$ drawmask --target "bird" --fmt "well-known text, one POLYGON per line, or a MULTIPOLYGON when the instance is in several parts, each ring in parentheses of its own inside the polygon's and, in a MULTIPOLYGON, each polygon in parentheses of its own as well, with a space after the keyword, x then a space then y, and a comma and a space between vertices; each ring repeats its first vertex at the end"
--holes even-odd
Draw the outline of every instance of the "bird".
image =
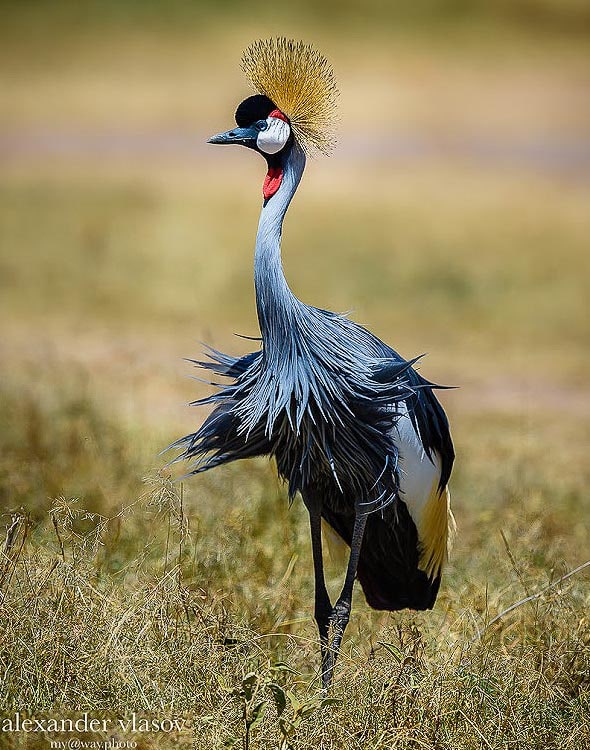
POLYGON ((192 403, 212 409, 198 430, 173 444, 180 452, 174 460, 191 462, 187 475, 195 475, 236 460, 260 456, 274 457, 279 476, 287 483, 290 503, 299 494, 309 515, 315 590, 314 613, 320 640, 322 689, 329 690, 345 630, 350 618, 354 581, 358 579, 368 605, 375 610, 425 610, 433 608, 456 526, 450 505, 449 480, 455 457, 448 419, 434 392, 441 387, 427 380, 415 369, 419 357, 407 360, 350 317, 305 304, 291 291, 282 268, 281 249, 283 221, 301 180, 308 157, 330 153, 334 145, 338 91, 332 65, 313 45, 282 37, 257 40, 244 51, 241 65, 255 92, 242 101, 235 112, 236 127, 208 139, 209 144, 240 145, 258 153, 267 162, 254 255, 254 280, 257 315, 260 329, 259 349, 238 358, 208 347, 206 360, 190 360, 222 381, 213 393, 192 403), (326 587, 323 563, 322 524, 327 524, 350 549, 342 591, 333 604, 326 587))

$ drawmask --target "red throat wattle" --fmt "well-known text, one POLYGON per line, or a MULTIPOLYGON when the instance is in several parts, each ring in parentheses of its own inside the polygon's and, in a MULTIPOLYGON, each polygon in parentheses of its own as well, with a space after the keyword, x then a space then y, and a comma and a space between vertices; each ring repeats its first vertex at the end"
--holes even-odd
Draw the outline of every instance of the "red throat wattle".
POLYGON ((270 167, 264 181, 263 188, 263 195, 266 200, 273 196, 278 190, 281 184, 283 176, 283 168, 279 166, 277 167, 270 167))

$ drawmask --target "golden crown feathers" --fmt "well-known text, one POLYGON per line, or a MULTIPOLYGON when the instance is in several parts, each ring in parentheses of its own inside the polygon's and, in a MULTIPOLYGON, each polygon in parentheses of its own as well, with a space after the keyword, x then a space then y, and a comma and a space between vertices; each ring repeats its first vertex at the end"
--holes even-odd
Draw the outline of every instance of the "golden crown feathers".
POLYGON ((285 38, 273 38, 254 42, 243 53, 241 67, 255 89, 261 94, 265 95, 288 117, 296 138, 306 153, 310 154, 316 151, 329 154, 333 148, 335 141, 336 102, 338 93, 333 69, 327 59, 311 45, 285 38))

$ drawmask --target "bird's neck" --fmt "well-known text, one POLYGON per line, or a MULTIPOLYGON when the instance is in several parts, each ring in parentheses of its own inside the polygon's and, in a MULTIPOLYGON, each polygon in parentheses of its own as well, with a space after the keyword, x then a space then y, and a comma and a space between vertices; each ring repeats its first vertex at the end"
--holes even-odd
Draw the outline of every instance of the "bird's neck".
POLYGON ((298 144, 294 143, 281 165, 283 170, 282 180, 279 188, 275 194, 265 201, 261 212, 256 241, 254 272, 257 310, 263 343, 284 341, 292 324, 292 316, 300 303, 290 290, 284 275, 281 258, 281 240, 283 219, 304 171, 306 159, 304 153, 298 144))

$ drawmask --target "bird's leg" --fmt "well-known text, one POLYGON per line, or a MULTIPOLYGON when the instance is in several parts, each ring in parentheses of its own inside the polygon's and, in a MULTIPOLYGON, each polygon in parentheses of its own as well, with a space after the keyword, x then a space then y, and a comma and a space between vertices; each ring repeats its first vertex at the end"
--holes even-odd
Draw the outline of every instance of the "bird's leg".
POLYGON ((331 631, 331 639, 328 650, 327 667, 323 674, 323 684, 324 690, 328 688, 332 680, 334 667, 338 656, 343 636, 350 617, 352 595, 354 582, 356 575, 362 542, 367 520, 367 513, 360 513, 357 509, 351 543, 351 548, 345 580, 341 593, 334 607, 330 619, 331 631))
POLYGON ((314 615, 318 628, 320 640, 322 677, 322 687, 327 688, 326 677, 329 664, 329 626, 333 610, 327 590, 324 577, 322 547, 321 526, 321 514, 318 508, 311 505, 308 508, 310 519, 310 524, 315 584, 315 608, 314 615))

